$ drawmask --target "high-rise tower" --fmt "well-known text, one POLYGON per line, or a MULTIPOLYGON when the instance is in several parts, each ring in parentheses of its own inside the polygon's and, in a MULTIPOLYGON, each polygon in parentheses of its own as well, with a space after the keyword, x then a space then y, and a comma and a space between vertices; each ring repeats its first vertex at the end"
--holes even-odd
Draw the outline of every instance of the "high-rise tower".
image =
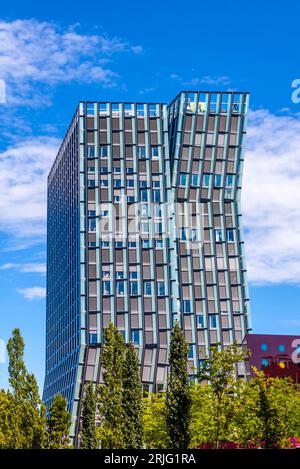
POLYGON ((125 341, 134 343, 139 354, 143 387, 150 391, 162 390, 166 387, 170 331, 176 319, 180 320, 189 344, 189 370, 191 377, 196 374, 211 344, 242 343, 244 334, 250 331, 248 296, 241 224, 240 199, 241 179, 248 98, 248 93, 182 92, 171 104, 83 102, 79 105, 48 177, 47 314, 46 371, 44 398, 48 406, 56 392, 65 395, 73 418, 71 436, 77 436, 83 385, 87 381, 102 383, 101 346, 103 342, 103 329, 113 322, 122 331, 125 341))

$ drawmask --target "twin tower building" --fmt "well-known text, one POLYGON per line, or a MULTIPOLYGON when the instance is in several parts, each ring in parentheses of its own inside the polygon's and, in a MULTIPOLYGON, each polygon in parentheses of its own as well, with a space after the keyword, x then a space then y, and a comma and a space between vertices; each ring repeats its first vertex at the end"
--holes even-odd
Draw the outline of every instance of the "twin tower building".
POLYGON ((49 174, 48 181, 46 364, 44 399, 48 406, 54 395, 60 393, 66 397, 73 420, 71 432, 76 439, 84 382, 102 383, 101 354, 104 329, 112 322, 119 328, 126 342, 133 342, 141 362, 143 388, 151 393, 166 389, 170 333, 176 320, 180 321, 189 345, 188 363, 191 380, 197 374, 212 345, 219 343, 225 346, 234 342, 241 344, 246 333, 251 331, 240 200, 249 94, 233 92, 193 92, 180 92, 172 103, 80 102, 49 174))

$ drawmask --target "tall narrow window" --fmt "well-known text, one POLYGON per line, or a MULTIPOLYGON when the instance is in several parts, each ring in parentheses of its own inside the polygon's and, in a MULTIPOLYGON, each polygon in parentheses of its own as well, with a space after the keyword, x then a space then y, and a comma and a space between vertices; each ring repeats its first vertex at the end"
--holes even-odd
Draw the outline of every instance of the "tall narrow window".
POLYGON ((187 176, 186 173, 181 173, 179 179, 179 185, 184 186, 186 185, 187 176))
POLYGON ((135 345, 139 345, 140 343, 140 334, 138 330, 132 330, 131 337, 132 343, 135 345))
POLYGON ((107 158, 108 156, 108 147, 106 146, 100 146, 100 158, 107 158))
POLYGON ((110 295, 111 291, 111 286, 110 281, 103 281, 102 284, 102 294, 105 295, 110 295))
POLYGON ((218 228, 216 229, 215 230, 215 234, 216 242, 221 242, 223 241, 222 230, 218 228))
POLYGON ((186 313, 190 313, 191 311, 191 301, 189 300, 183 300, 183 312, 186 313))
POLYGON ((151 157, 154 158, 154 159, 159 157, 159 147, 157 146, 152 146, 151 149, 151 157))
POLYGON ((145 159, 146 157, 146 147, 144 146, 139 145, 138 148, 138 157, 142 159, 145 159))
POLYGON ((90 158, 94 158, 95 156, 95 149, 94 145, 88 145, 87 150, 88 148, 88 157, 90 158))
POLYGON ((233 175, 229 174, 226 177, 226 187, 232 187, 233 185, 233 175))
POLYGON ((164 296, 165 294, 165 283, 162 281, 158 281, 157 284, 157 290, 158 296, 164 296))
POLYGON ((144 295, 151 295, 152 293, 152 286, 151 282, 146 281, 145 283, 144 281, 144 295))
POLYGON ((199 179, 199 174, 192 174, 191 177, 191 186, 196 187, 200 186, 199 185, 199 183, 200 177, 199 179))
POLYGON ((222 183, 222 176, 220 174, 216 174, 215 177, 215 186, 217 187, 221 187, 222 183))
POLYGON ((153 189, 153 202, 158 203, 162 202, 161 201, 161 194, 160 190, 155 189, 154 191, 153 189))
POLYGON ((232 229, 228 229, 227 232, 227 241, 232 242, 234 242, 234 230, 232 229))
POLYGON ((190 359, 194 358, 194 349, 193 345, 189 345, 188 358, 190 359))
POLYGON ((210 329, 216 329, 217 327, 217 315, 213 314, 209 316, 209 321, 210 329))
POLYGON ((138 295, 138 282, 136 281, 130 281, 130 295, 138 295))
POLYGON ((211 183, 211 174, 203 174, 203 182, 202 180, 203 187, 207 188, 210 187, 211 183))
POLYGON ((204 328, 204 315, 199 315, 195 316, 197 317, 197 326, 200 328, 204 328))
POLYGON ((118 281, 116 284, 117 294, 120 295, 124 295, 125 292, 124 281, 118 281))

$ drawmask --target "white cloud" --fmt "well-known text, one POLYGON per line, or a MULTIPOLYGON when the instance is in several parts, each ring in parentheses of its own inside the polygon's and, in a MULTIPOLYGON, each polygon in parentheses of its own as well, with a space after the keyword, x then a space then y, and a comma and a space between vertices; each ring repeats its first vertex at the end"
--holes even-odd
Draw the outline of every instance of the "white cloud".
POLYGON ((144 95, 149 93, 153 93, 151 92, 155 91, 156 88, 152 87, 147 87, 145 88, 140 90, 139 93, 140 95, 144 95))
POLYGON ((60 140, 53 138, 40 137, 33 140, 26 140, 0 153, 0 230, 10 234, 13 239, 21 238, 23 243, 24 239, 29 237, 31 242, 33 238, 39 238, 44 237, 45 233, 46 201, 47 175, 56 155, 60 140))
POLYGON ((45 298, 46 294, 46 288, 37 286, 33 287, 25 288, 18 288, 17 291, 25 297, 25 298, 30 300, 39 299, 45 298))
POLYGON ((181 82, 182 85, 187 86, 194 87, 204 85, 204 84, 220 86, 223 85, 228 85, 231 81, 229 77, 225 76, 213 76, 207 75, 200 77, 196 77, 189 79, 185 80, 179 75, 175 73, 170 74, 170 79, 181 82))
POLYGON ((226 76, 211 76, 207 75, 200 78, 200 82, 202 83, 216 85, 226 85, 230 83, 230 78, 226 76))
POLYGON ((171 79, 175 80, 182 81, 182 80, 181 76, 175 73, 172 73, 170 76, 171 79))
POLYGON ((16 263, 7 263, 0 266, 0 270, 16 270, 22 273, 45 273, 46 271, 46 264, 44 263, 22 263, 24 264, 16 263))
POLYGON ((300 319, 286 319, 288 320, 284 320, 280 321, 280 324, 285 327, 296 327, 300 328, 300 319))
POLYGON ((7 89, 7 101, 11 103, 36 104, 49 104, 49 97, 45 99, 44 90, 41 85, 49 86, 72 81, 83 83, 89 83, 96 82, 105 87, 115 86, 118 82, 119 74, 106 66, 107 62, 111 62, 114 54, 125 53, 141 54, 143 48, 138 45, 132 45, 127 42, 115 37, 111 38, 97 34, 79 34, 77 25, 63 29, 53 23, 32 20, 0 21, 0 42, 1 46, 0 65, 0 78, 6 81, 7 89))
POLYGON ((242 197, 242 203, 243 219, 246 230, 245 238, 246 244, 246 255, 249 278, 253 283, 269 284, 282 283, 300 283, 300 137, 300 121, 299 116, 277 116, 266 110, 258 110, 250 113, 248 134, 246 145, 242 197))

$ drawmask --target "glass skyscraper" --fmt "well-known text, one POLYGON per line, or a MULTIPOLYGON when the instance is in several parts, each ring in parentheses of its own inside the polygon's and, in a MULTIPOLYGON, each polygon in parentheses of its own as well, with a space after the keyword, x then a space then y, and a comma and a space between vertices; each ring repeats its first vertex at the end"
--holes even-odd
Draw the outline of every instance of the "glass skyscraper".
POLYGON ((77 437, 83 385, 88 381, 102 383, 101 350, 104 329, 112 321, 123 334, 125 341, 134 343, 141 362, 141 375, 145 391, 160 391, 166 388, 170 332, 176 319, 180 320, 189 344, 189 375, 195 377, 212 344, 242 343, 245 334, 251 331, 240 204, 241 181, 249 95, 245 93, 181 92, 169 106, 162 103, 129 103, 83 102, 79 104, 48 178, 47 312, 46 369, 44 400, 48 406, 56 393, 62 393, 67 399, 72 418, 72 436, 77 437))

